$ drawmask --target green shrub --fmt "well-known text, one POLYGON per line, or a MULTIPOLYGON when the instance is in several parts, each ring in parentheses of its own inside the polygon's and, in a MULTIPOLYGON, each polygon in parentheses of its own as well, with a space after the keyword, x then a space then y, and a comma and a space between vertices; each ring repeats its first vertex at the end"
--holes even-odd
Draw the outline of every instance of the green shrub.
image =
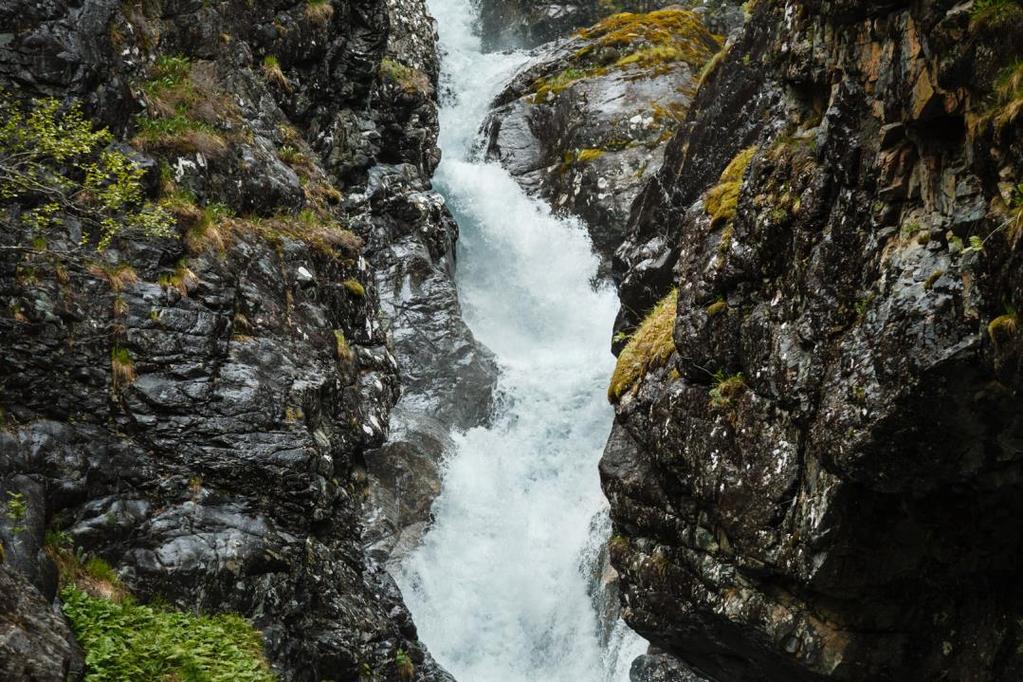
POLYGON ((116 601, 91 596, 71 583, 61 589, 64 611, 86 656, 85 682, 123 682, 129 680, 227 682, 271 682, 275 679, 262 655, 262 637, 248 622, 236 615, 202 616, 138 604, 129 596, 116 601))
POLYGON ((102 251, 117 234, 130 233, 160 237, 172 235, 173 219, 166 211, 145 199, 142 181, 144 170, 124 153, 108 146, 114 139, 106 129, 94 130, 91 122, 83 115, 77 102, 64 109, 56 99, 36 99, 21 105, 0 89, 0 202, 18 201, 27 207, 21 218, 34 231, 63 226, 70 217, 80 222, 85 230, 84 240, 93 239, 102 251))

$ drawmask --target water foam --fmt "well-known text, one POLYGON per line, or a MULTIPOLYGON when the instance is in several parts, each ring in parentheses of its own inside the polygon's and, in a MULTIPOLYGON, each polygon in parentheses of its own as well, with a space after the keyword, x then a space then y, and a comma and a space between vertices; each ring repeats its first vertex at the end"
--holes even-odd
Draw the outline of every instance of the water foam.
POLYGON ((435 180, 460 225, 459 287, 467 322, 479 339, 496 353, 501 369, 502 405, 490 426, 458 435, 445 467, 443 489, 434 506, 435 522, 421 545, 404 563, 397 578, 424 640, 436 658, 462 682, 617 682, 627 679, 628 664, 646 645, 619 621, 610 638, 602 637, 594 590, 600 590, 592 559, 608 538, 607 505, 598 483, 597 464, 613 416, 604 396, 614 361, 606 347, 617 304, 612 288, 591 286, 598 265, 585 230, 577 221, 555 218, 545 205, 527 196, 503 168, 472 157, 478 128, 498 87, 527 59, 523 53, 483 54, 473 33, 474 13, 471 0, 430 0, 430 8, 438 23, 443 53, 445 100, 441 114, 441 146, 445 156, 435 180))

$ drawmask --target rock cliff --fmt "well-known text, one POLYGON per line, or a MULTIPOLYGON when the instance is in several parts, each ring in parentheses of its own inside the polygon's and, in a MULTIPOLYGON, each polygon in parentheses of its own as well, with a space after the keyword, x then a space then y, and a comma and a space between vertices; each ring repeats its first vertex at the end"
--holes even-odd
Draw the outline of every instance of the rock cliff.
POLYGON ((437 67, 433 28, 422 3, 346 0, 262 3, 181 1, 124 3, 7 2, 0 11, 0 90, 6 121, 0 158, 4 182, 0 263, 2 362, 0 369, 0 495, 7 505, 0 531, 4 552, 0 580, 22 592, 0 604, 0 668, 6 680, 78 678, 82 655, 54 602, 60 544, 109 566, 134 597, 190 611, 238 613, 263 633, 266 654, 282 680, 450 679, 425 652, 391 579, 363 550, 367 495, 388 496, 394 481, 372 477, 402 383, 414 399, 448 378, 421 379, 434 365, 415 355, 421 338, 437 340, 461 360, 462 374, 430 404, 442 407, 436 431, 482 418, 493 381, 492 363, 462 323, 452 279, 455 225, 428 183, 439 158, 435 99, 437 67), (475 387, 472 408, 455 403, 468 383, 475 387))
POLYGON ((600 468, 615 524, 610 556, 620 573, 625 618, 638 632, 709 679, 733 682, 775 680, 1015 680, 1023 674, 1023 600, 1015 574, 1023 559, 1019 307, 1023 281, 1018 241, 1023 225, 1023 73, 1023 8, 1016 2, 810 2, 758 0, 742 32, 705 78, 658 171, 636 200, 615 265, 623 303, 620 328, 630 334, 610 390, 618 415, 600 468))

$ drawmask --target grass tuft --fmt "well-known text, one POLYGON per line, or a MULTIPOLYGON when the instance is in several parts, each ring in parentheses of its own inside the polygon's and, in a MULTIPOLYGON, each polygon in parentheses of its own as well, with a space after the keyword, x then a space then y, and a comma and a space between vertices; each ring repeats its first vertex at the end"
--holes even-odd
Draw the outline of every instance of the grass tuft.
POLYGON ((328 24, 334 13, 334 8, 329 0, 306 0, 305 15, 313 23, 323 26, 328 24))
POLYGON ((264 75, 268 81, 277 85, 286 92, 292 92, 292 87, 284 73, 277 57, 273 55, 268 55, 264 57, 262 64, 262 70, 264 75))
POLYGON ((1023 9, 1017 0, 976 0, 970 13, 970 28, 973 33, 988 32, 1023 24, 1023 9))
POLYGON ((111 356, 112 380, 114 389, 119 390, 133 383, 136 379, 134 360, 130 352, 126 349, 120 346, 116 346, 112 349, 111 356))
POLYGON ((419 70, 406 65, 390 57, 386 57, 381 60, 379 68, 380 76, 387 82, 394 83, 406 92, 413 94, 421 94, 426 95, 431 92, 432 86, 426 74, 419 70))
POLYGON ((728 375, 723 372, 718 372, 714 379, 715 383, 709 394, 710 398, 709 402, 711 407, 721 409, 726 408, 731 405, 732 401, 746 391, 746 386, 744 378, 741 373, 734 375, 728 375))
POLYGON ((649 370, 665 364, 675 350, 672 334, 676 317, 677 299, 677 290, 673 290, 650 311, 619 356, 608 391, 609 402, 617 403, 626 392, 644 377, 649 370))

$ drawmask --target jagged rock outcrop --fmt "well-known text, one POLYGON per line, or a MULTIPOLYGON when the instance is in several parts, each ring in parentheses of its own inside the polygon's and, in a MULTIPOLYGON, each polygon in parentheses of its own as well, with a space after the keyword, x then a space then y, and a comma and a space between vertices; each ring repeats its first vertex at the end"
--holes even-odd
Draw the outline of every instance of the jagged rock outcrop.
POLYGON ((544 50, 522 71, 496 99, 495 108, 485 125, 485 154, 503 164, 524 188, 549 202, 557 210, 580 216, 592 236, 595 248, 607 261, 624 240, 629 208, 643 186, 660 168, 665 144, 686 113, 704 65, 721 49, 721 38, 712 34, 693 11, 675 8, 643 14, 618 14, 544 50))
MULTIPOLYGON (((395 323, 396 290, 383 290, 385 271, 422 270, 419 246, 430 244, 429 277, 445 295, 432 303, 447 316, 429 323, 462 340, 462 354, 487 362, 461 322, 450 276, 454 226, 427 186, 436 163, 436 59, 432 26, 421 3, 361 1, 208 4, 196 1, 129 4, 89 1, 81 4, 8 2, 0 11, 3 25, 15 29, 0 43, 0 74, 5 102, 29 109, 44 96, 81 103, 87 116, 112 130, 116 152, 145 170, 140 181, 153 206, 172 216, 180 239, 117 235, 101 250, 72 210, 80 195, 44 222, 33 217, 45 194, 4 195, 0 259, 3 430, 0 434, 0 487, 18 501, 17 515, 6 514, 1 533, 8 565, 33 582, 24 604, 42 624, 55 588, 55 569, 44 546, 47 530, 61 530, 80 550, 107 560, 136 597, 209 612, 236 611, 265 633, 267 655, 284 680, 449 679, 422 648, 395 586, 381 567, 363 558, 362 537, 367 458, 387 440, 389 415, 415 359, 401 339, 391 347, 386 329, 411 335, 424 317, 395 323), (381 180, 400 173, 403 184, 381 180)), ((67 650, 54 646, 41 664, 73 672, 67 650)))
POLYGON ((710 679, 730 682, 787 680, 1016 680, 1023 674, 1023 599, 1014 568, 1023 562, 1020 339, 1017 312, 1023 288, 1018 240, 1023 223, 1023 74, 1023 10, 1018 3, 872 3, 759 0, 743 32, 697 93, 684 126, 668 146, 662 168, 633 206, 627 243, 618 252, 625 329, 636 330, 616 385, 617 418, 600 468, 616 526, 610 554, 620 574, 625 618, 641 635, 710 679), (673 325, 639 318, 677 286, 673 325))

